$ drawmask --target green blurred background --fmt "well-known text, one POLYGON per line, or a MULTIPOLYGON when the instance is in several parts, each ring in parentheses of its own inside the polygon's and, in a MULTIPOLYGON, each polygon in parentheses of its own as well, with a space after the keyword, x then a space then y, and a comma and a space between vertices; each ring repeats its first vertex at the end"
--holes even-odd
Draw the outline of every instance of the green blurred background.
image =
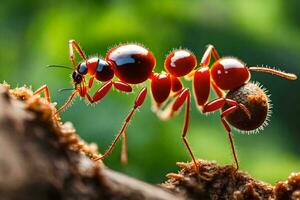
MULTIPOLYGON (((68 40, 72 38, 79 41, 87 55, 98 55, 103 56, 110 47, 123 42, 140 42, 152 50, 157 59, 157 65, 155 71, 160 72, 163 68, 164 59, 167 53, 174 48, 187 48, 194 52, 199 61, 208 43, 214 44, 221 55, 236 56, 251 66, 256 65, 274 66, 300 75, 300 21, 299 12, 300 2, 296 0, 263 0, 243 1, 239 0, 215 1, 210 0, 196 1, 117 1, 60 1, 22 1, 12 0, 8 2, 1 2, 0 13, 0 79, 8 82, 14 87, 26 84, 35 89, 44 84, 48 85, 54 101, 58 101, 58 107, 68 98, 69 92, 58 94, 57 89, 71 86, 69 71, 61 69, 45 69, 47 64, 63 64, 72 66, 68 56, 68 40)), ((300 171, 299 123, 300 103, 299 81, 290 81, 267 74, 253 73, 252 80, 259 81, 270 91, 274 107, 270 125, 259 134, 247 135, 234 131, 235 140, 241 169, 249 172, 255 177, 271 183, 285 178, 293 171, 300 171)), ((135 116, 128 129, 128 137, 129 165, 123 166, 119 163, 120 151, 120 142, 113 153, 104 161, 109 167, 149 182, 158 183, 164 180, 164 173, 178 171, 175 161, 189 161, 190 159, 181 139, 183 113, 166 122, 159 121, 151 109, 151 99, 149 95, 145 104, 135 116)), ((112 91, 100 104, 89 106, 77 97, 72 106, 62 114, 62 119, 73 123, 82 137, 88 141, 98 143, 100 151, 104 151, 110 144, 121 125, 135 98, 135 94, 126 95, 112 91)), ((202 159, 215 160, 223 164, 233 163, 228 141, 217 112, 208 116, 201 115, 193 104, 191 114, 191 122, 188 138, 196 156, 202 159)), ((190 81, 184 84, 190 86, 190 81)))

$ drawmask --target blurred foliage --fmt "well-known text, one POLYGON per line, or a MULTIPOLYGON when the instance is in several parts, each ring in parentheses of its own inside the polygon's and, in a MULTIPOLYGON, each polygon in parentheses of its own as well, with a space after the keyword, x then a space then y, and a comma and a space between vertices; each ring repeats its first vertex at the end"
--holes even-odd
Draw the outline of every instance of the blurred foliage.
MULTIPOLYGON (((30 85, 35 89, 44 84, 49 84, 53 100, 58 102, 58 107, 67 99, 68 93, 58 94, 57 89, 71 86, 69 71, 45 69, 47 64, 63 64, 71 66, 68 56, 68 40, 72 38, 78 40, 88 55, 98 55, 104 57, 107 50, 117 44, 127 42, 139 42, 152 50, 157 59, 156 72, 162 71, 165 55, 174 48, 187 48, 194 52, 199 61, 208 43, 214 44, 221 54, 238 57, 250 65, 264 65, 273 66, 300 75, 300 18, 298 12, 300 2, 296 0, 257 0, 249 1, 231 0, 223 1, 219 0, 185 1, 172 0, 162 1, 116 1, 36 1, 30 0, 24 1, 12 0, 1 2, 0 13, 0 79, 9 82, 13 87, 25 84, 30 85)), ((251 135, 243 135, 234 130, 235 140, 242 170, 248 171, 256 177, 272 183, 276 180, 284 179, 292 171, 300 171, 299 124, 300 103, 299 81, 293 82, 267 74, 253 73, 252 80, 261 82, 271 92, 274 107, 270 125, 262 133, 251 135)), ((174 163, 178 161, 186 161, 190 160, 180 136, 182 127, 183 113, 166 122, 159 121, 151 111, 151 99, 149 94, 146 103, 134 117, 128 130, 129 144, 129 164, 122 167, 119 161, 120 151, 120 144, 104 162, 110 167, 147 181, 157 183, 162 181, 165 173, 178 170, 174 163)), ((119 129, 137 93, 126 95, 112 91, 102 102, 88 107, 85 102, 76 100, 70 108, 61 115, 64 121, 72 121, 83 138, 91 142, 97 142, 101 151, 106 149, 119 129)), ((216 160, 224 165, 233 163, 227 138, 217 113, 207 116, 201 115, 193 104, 191 115, 191 122, 188 138, 197 157, 204 159, 216 160)), ((190 87, 190 81, 184 84, 190 87)))

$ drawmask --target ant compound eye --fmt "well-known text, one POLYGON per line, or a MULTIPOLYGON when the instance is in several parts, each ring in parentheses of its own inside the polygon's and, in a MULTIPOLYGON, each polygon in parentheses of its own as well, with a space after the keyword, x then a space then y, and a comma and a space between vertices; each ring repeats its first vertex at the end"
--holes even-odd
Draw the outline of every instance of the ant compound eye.
POLYGON ((83 62, 79 64, 77 68, 78 73, 82 74, 83 75, 87 74, 88 70, 88 68, 86 64, 86 62, 83 62))
POLYGON ((74 71, 72 75, 73 81, 76 83, 81 83, 82 79, 82 75, 76 71, 74 71))
POLYGON ((166 58, 165 63, 165 67, 168 72, 174 76, 179 77, 187 75, 189 73, 196 67, 197 63, 196 58, 190 51, 186 50, 174 50, 176 51, 172 51, 166 58))

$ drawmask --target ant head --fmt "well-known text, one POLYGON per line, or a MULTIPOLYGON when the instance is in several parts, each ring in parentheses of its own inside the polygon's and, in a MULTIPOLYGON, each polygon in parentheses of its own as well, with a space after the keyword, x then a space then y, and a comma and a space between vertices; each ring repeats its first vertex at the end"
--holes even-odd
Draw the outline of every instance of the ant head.
POLYGON ((76 85, 81 83, 83 80, 84 75, 86 75, 88 71, 88 69, 86 63, 87 62, 83 62, 79 64, 76 68, 72 74, 72 77, 73 81, 76 85))
POLYGON ((76 85, 81 83, 83 79, 83 75, 78 72, 79 71, 74 71, 72 74, 73 83, 76 85))
MULTIPOLYGON (((266 90, 262 88, 259 84, 255 83, 248 82, 237 88, 230 90, 225 97, 236 101, 240 104, 243 104, 248 110, 250 115, 250 119, 249 117, 242 108, 239 108, 235 111, 226 117, 226 120, 233 126, 237 129, 243 132, 247 132, 249 133, 253 132, 257 132, 265 127, 268 123, 269 117, 271 112, 270 108, 271 108, 269 97, 266 93, 266 90)), ((232 106, 230 105, 226 104, 222 109, 223 111, 232 106)))

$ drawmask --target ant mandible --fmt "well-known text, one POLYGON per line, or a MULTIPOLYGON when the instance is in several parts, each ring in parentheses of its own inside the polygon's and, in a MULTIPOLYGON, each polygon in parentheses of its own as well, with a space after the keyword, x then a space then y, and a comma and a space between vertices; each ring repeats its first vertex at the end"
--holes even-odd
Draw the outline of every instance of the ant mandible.
MULTIPOLYGON (((151 92, 153 99, 153 111, 156 112, 158 117, 163 120, 169 119, 186 104, 184 122, 182 132, 182 139, 196 167, 198 168, 198 164, 186 138, 190 119, 189 115, 190 111, 191 93, 189 88, 184 87, 180 79, 182 77, 193 81, 193 92, 197 107, 203 113, 213 112, 222 109, 221 116, 221 120, 226 130, 230 143, 233 156, 237 170, 239 166, 231 130, 229 123, 236 128, 243 131, 257 130, 264 125, 268 115, 269 105, 269 100, 263 89, 256 84, 248 82, 250 78, 250 71, 255 71, 266 72, 292 80, 297 79, 296 75, 279 71, 273 69, 262 67, 248 67, 241 61, 233 57, 221 57, 213 46, 209 45, 202 58, 200 64, 200 68, 196 69, 197 64, 197 60, 193 53, 187 50, 181 49, 172 51, 166 58, 164 64, 167 72, 156 73, 153 71, 156 61, 151 51, 140 45, 136 44, 122 44, 112 48, 107 52, 105 60, 97 57, 87 58, 78 43, 74 40, 69 40, 69 53, 73 66, 72 80, 74 85, 74 90, 64 105, 56 111, 56 115, 65 109, 76 95, 86 98, 88 102, 93 103, 101 101, 105 95, 109 92, 112 87, 120 91, 129 93, 132 92, 132 85, 143 83, 149 79, 151 82, 151 92), (91 98, 88 91, 93 85, 94 79, 104 83, 95 93, 91 98), (208 102, 211 86, 218 98, 208 102), (76 64, 75 59, 74 48, 84 61, 76 64), (214 56, 214 62, 209 69, 211 56, 214 56), (87 83, 86 81, 86 74, 91 75, 87 83), (117 80, 112 80, 115 75, 117 80), (226 96, 224 91, 229 91, 226 96)), ((112 144, 96 161, 104 158, 111 152, 122 135, 126 144, 126 129, 133 115, 140 106, 141 108, 147 94, 147 87, 144 86, 137 95, 133 107, 126 117, 124 122, 120 130, 116 136, 112 144)), ((50 97, 47 85, 44 85, 35 92, 35 95, 45 91, 46 100, 50 102, 50 97)), ((127 158, 124 149, 122 151, 122 157, 125 162, 127 158)), ((123 149, 127 147, 123 143, 123 149)), ((52 66, 55 67, 67 67, 63 66, 52 66)))

